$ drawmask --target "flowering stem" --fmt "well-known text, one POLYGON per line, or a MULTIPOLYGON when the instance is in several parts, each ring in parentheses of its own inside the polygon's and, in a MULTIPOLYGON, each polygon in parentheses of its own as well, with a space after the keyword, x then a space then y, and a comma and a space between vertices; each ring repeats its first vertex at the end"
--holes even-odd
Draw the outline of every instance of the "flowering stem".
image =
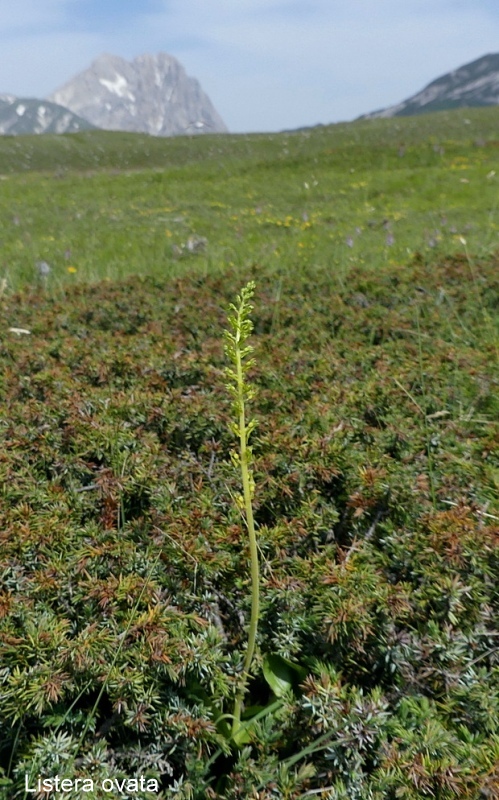
POLYGON ((232 451, 231 456, 233 464, 240 469, 243 493, 236 498, 237 505, 244 517, 249 538, 251 569, 251 613, 246 653, 241 677, 234 704, 232 731, 232 738, 235 740, 241 726, 241 714, 249 673, 255 650, 259 613, 259 561, 252 503, 254 492, 254 481, 251 467, 252 459, 252 450, 248 443, 249 436, 256 426, 256 422, 253 418, 247 425, 246 418, 246 403, 253 398, 255 393, 253 387, 247 383, 245 376, 253 361, 245 360, 253 349, 244 345, 253 328, 249 315, 253 307, 250 302, 254 291, 254 283, 250 282, 241 292, 237 299, 237 306, 230 305, 233 313, 229 315, 229 324, 232 330, 225 331, 226 345, 226 352, 234 367, 226 371, 230 381, 227 386, 233 397, 233 409, 236 413, 237 422, 230 427, 239 440, 239 452, 232 451))
POLYGON ((241 472, 246 522, 249 537, 251 568, 251 613, 247 647, 241 682, 235 701, 233 726, 232 731, 233 735, 237 732, 240 722, 241 710, 251 663, 254 655, 259 614, 259 566, 257 545, 252 504, 252 490, 249 471, 246 429, 244 395, 243 390, 244 380, 240 347, 237 351, 237 370, 240 404, 239 427, 239 437, 241 472))

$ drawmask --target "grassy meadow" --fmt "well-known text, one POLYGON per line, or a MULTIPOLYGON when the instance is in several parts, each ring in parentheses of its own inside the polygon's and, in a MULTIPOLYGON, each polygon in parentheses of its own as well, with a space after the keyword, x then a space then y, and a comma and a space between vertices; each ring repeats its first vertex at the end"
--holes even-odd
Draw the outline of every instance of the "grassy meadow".
POLYGON ((375 120, 285 134, 158 139, 139 135, 96 133, 56 137, 3 137, 0 146, 2 256, 0 273, 13 291, 36 280, 35 262, 43 260, 51 266, 50 288, 54 291, 76 283, 141 275, 201 274, 231 268, 245 272, 253 263, 282 276, 315 269, 331 271, 338 282, 354 264, 376 272, 409 261, 417 251, 426 258, 463 252, 459 237, 465 236, 474 255, 488 255, 497 247, 497 179, 493 174, 497 158, 496 109, 433 114, 421 119, 375 120), (181 259, 180 251, 190 235, 207 237, 209 245, 203 257, 181 259))
POLYGON ((56 776, 93 783, 81 797, 109 798, 108 781, 117 797, 168 800, 394 800, 499 798, 499 499, 499 108, 461 110, 403 119, 363 121, 276 134, 163 138, 104 132, 0 139, 0 479, 0 800, 80 796, 35 783, 56 776), (248 413, 259 423, 252 435, 255 524, 258 544, 260 601, 256 652, 247 682, 238 737, 230 727, 235 698, 240 690, 251 604, 249 550, 237 460, 224 340, 229 305, 250 279, 255 285, 248 413))

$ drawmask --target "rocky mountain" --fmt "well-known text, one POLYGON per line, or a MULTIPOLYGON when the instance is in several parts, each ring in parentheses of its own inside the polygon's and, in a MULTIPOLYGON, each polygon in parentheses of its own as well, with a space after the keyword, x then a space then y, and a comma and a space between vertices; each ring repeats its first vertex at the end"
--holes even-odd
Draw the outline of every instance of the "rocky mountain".
POLYGON ((105 54, 96 59, 89 68, 79 74, 49 96, 50 100, 65 106, 97 127, 109 130, 119 130, 143 132, 159 136, 220 132, 226 132, 227 128, 197 80, 188 76, 183 67, 175 58, 164 53, 156 55, 142 55, 129 62, 117 56, 105 54))
POLYGON ((396 105, 364 115, 360 119, 368 119, 386 117, 405 116, 463 107, 499 105, 499 54, 489 54, 478 59, 440 77, 426 86, 423 90, 404 101, 396 105))
POLYGON ((0 95, 0 135, 36 134, 41 133, 72 133, 96 127, 69 110, 55 103, 31 98, 18 98, 12 95, 0 95))

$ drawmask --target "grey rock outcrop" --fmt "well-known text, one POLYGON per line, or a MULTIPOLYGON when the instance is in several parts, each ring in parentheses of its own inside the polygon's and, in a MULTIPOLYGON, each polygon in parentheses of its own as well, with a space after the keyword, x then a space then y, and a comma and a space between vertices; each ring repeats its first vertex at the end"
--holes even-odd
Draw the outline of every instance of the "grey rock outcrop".
POLYGON ((0 95, 0 135, 40 134, 45 133, 74 133, 96 127, 71 111, 55 103, 31 98, 18 98, 12 95, 0 95))
POLYGON ((89 68, 79 74, 49 96, 50 100, 65 106, 97 127, 109 130, 144 132, 158 136, 222 132, 226 132, 227 128, 197 80, 188 76, 183 67, 175 58, 164 53, 156 55, 142 55, 129 62, 117 56, 105 54, 96 59, 89 68))
POLYGON ((359 119, 369 119, 386 117, 405 116, 464 107, 474 107, 499 105, 499 54, 488 54, 438 78, 416 94, 399 104, 364 115, 359 119))

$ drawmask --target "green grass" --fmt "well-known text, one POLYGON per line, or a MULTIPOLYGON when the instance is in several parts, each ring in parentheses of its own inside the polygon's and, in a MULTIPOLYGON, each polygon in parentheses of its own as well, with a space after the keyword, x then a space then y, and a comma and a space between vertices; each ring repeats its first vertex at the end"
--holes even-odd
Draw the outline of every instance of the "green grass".
POLYGON ((37 279, 35 262, 44 260, 53 268, 47 285, 54 291, 77 282, 120 279, 133 274, 170 275, 204 273, 233 266, 244 269, 253 263, 263 263, 271 270, 283 273, 312 264, 345 276, 354 262, 376 271, 407 259, 418 251, 431 258, 434 250, 448 254, 463 251, 458 236, 465 236, 472 252, 481 255, 495 251, 498 239, 497 176, 488 177, 497 165, 497 141, 492 138, 499 111, 491 109, 438 114, 418 119, 376 120, 287 134, 156 139, 139 135, 95 132, 72 136, 1 138, 0 147, 2 252, 0 274, 12 291, 37 279), (206 252, 190 255, 183 247, 191 234, 208 238, 206 252))
MULTIPOLYGON (((276 135, 198 137, 167 140, 98 132, 68 137, 0 139, 2 251, 0 281, 0 799, 24 799, 24 776, 158 779, 161 800, 291 800, 323 796, 325 800, 381 800, 493 796, 499 775, 498 576, 499 466, 497 182, 497 109, 480 109, 393 120, 362 122, 276 135), (240 700, 251 608, 248 537, 233 498, 241 493, 240 478, 231 462, 233 409, 227 391, 223 333, 229 304, 247 280, 255 280, 252 343, 256 360, 248 374, 257 429, 252 436, 253 505, 259 562, 260 606, 255 656, 240 700), (242 705, 239 743, 219 723, 232 715, 235 702, 242 705), (194 253, 186 245, 193 235, 208 240, 194 253), (52 269, 44 278, 34 266, 44 259, 52 269)), ((96 787, 94 800, 110 796, 96 787)))

